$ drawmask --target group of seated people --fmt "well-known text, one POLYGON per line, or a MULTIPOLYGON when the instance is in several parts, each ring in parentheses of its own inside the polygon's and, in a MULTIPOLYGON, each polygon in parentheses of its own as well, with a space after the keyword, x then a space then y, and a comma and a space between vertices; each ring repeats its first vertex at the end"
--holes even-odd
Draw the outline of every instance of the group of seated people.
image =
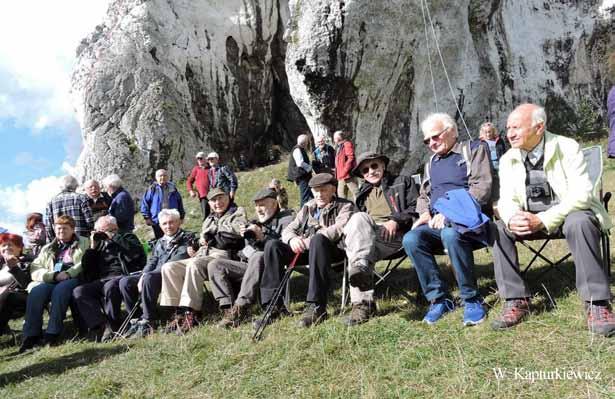
POLYGON ((148 260, 136 235, 119 231, 114 216, 99 217, 89 238, 76 236, 73 218, 63 215, 54 221, 54 238, 31 263, 29 273, 20 258, 21 237, 8 234, 0 235, 0 252, 5 265, 0 272, 0 283, 8 281, 16 288, 3 298, 0 327, 5 328, 11 312, 21 308, 25 313, 23 351, 44 343, 57 344, 67 308, 74 303, 74 311, 96 339, 105 341, 116 336, 125 318, 121 305, 136 311, 122 337, 145 337, 160 327, 167 333, 185 334, 202 320, 206 280, 223 314, 218 327, 236 327, 249 320, 255 304, 271 308, 271 317, 253 321, 256 329, 289 313, 281 297, 272 303, 286 267, 292 262, 309 266, 308 291, 299 325, 306 328, 326 320, 331 268, 346 258, 352 310, 342 321, 349 327, 363 323, 378 314, 374 294, 374 267, 376 262, 404 252, 409 257, 429 306, 423 320, 432 325, 459 306, 463 307, 462 323, 467 326, 481 324, 488 316, 476 278, 473 251, 488 246, 493 248, 495 279, 503 304, 500 314, 492 317, 492 328, 503 329, 516 325, 529 315, 531 294, 520 268, 515 242, 560 233, 566 239, 575 263, 577 289, 583 303, 589 331, 609 337, 615 333, 615 318, 612 313, 609 279, 601 265, 600 234, 612 227, 611 219, 594 190, 580 146, 574 140, 547 132, 545 109, 533 104, 522 104, 507 117, 507 137, 512 147, 499 160, 500 192, 493 191, 494 171, 488 146, 459 139, 455 120, 445 113, 430 114, 421 124, 424 141, 432 153, 425 166, 420 189, 411 177, 389 173, 387 155, 369 151, 359 155, 351 174, 364 180, 352 201, 337 197, 337 181, 329 172, 312 175, 308 183, 314 198, 303 205, 297 213, 279 207, 277 191, 265 187, 253 196, 256 219, 249 221, 243 208, 236 205, 228 191, 216 187, 206 194, 210 211, 198 236, 181 229, 182 217, 176 209, 163 209, 157 216, 163 236, 156 241, 148 260), (435 258, 439 253, 448 255, 459 290, 459 301, 454 300, 435 258), (51 301, 49 323, 42 335, 43 310, 51 301), (499 197, 494 215, 494 199, 499 197))

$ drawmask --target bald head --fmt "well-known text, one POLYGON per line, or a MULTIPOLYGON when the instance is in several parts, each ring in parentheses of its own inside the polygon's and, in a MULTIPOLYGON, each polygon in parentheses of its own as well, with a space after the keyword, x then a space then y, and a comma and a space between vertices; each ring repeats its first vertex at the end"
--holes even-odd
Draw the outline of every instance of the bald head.
POLYGON ((509 116, 507 122, 507 136, 513 148, 518 148, 527 151, 532 150, 541 140, 546 129, 546 114, 544 108, 534 104, 527 103, 517 106, 509 116))
POLYGON ((307 146, 309 139, 307 135, 306 134, 302 134, 297 137, 297 145, 304 148, 307 146))

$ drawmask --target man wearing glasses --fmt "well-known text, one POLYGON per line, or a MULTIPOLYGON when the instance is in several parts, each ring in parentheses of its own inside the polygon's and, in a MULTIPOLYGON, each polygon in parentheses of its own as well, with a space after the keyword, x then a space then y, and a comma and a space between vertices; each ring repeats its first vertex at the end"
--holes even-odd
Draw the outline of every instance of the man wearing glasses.
POLYGON ((402 237, 411 227, 417 216, 415 209, 418 191, 411 177, 391 175, 386 169, 390 159, 386 156, 373 152, 365 152, 359 156, 357 165, 352 171, 352 175, 365 179, 356 196, 356 204, 360 212, 354 214, 344 228, 346 251, 349 262, 349 275, 352 312, 343 322, 349 327, 366 322, 376 311, 373 295, 373 286, 372 269, 375 263, 394 254, 402 249, 402 237))
MULTIPOLYGON (((437 210, 439 204, 437 200, 447 201, 452 191, 464 193, 468 201, 476 205, 480 217, 480 208, 487 209, 491 206, 492 176, 489 153, 483 145, 472 145, 468 142, 459 142, 456 122, 448 114, 436 113, 428 116, 421 125, 425 143, 433 153, 425 167, 425 171, 416 208, 420 216, 403 239, 403 245, 416 269, 423 292, 431 305, 423 320, 430 325, 436 322, 445 314, 454 310, 455 306, 449 295, 447 286, 440 273, 434 254, 446 250, 454 270, 464 307, 463 325, 475 325, 485 320, 486 314, 474 274, 474 264, 473 251, 485 245, 484 238, 463 231, 454 223, 437 210)), ((469 208, 462 209, 461 213, 473 211, 469 208)))

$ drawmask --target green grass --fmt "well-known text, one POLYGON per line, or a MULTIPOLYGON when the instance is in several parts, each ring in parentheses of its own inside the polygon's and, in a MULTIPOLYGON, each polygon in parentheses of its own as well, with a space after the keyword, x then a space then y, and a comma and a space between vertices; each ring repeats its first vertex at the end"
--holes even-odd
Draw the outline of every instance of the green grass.
MULTIPOLYGON (((296 317, 285 318, 269 327, 260 343, 251 342, 252 329, 248 324, 230 332, 214 328, 219 315, 212 314, 205 325, 184 337, 157 335, 146 339, 108 344, 73 342, 19 356, 7 337, 0 338, 0 390, 5 398, 102 398, 107 397, 140 398, 181 397, 188 398, 355 397, 378 398, 400 397, 529 398, 615 398, 615 340, 593 336, 587 331, 581 305, 572 283, 550 272, 538 279, 544 268, 538 267, 527 276, 534 296, 532 318, 510 331, 493 332, 486 323, 473 328, 461 327, 461 310, 448 315, 434 327, 420 322, 425 310, 423 302, 408 301, 385 290, 378 292, 379 316, 367 323, 351 329, 346 328, 338 321, 339 281, 329 307, 330 318, 321 325, 304 331, 296 328, 296 317), (558 369, 561 375, 571 371, 585 373, 596 379, 527 380, 514 375, 515 367, 524 378, 529 371, 548 372, 558 369), (508 377, 500 380, 495 377, 494 368, 507 369, 508 377)), ((253 214, 249 197, 274 176, 284 176, 286 163, 239 174, 240 188, 237 202, 253 214)), ((499 311, 500 304, 496 295, 490 251, 480 250, 475 253, 480 288, 492 310, 491 317, 499 311)), ((188 213, 184 227, 198 232, 200 224, 200 212, 197 201, 186 199, 188 213)), ((418 283, 407 259, 396 276, 416 296, 418 283)), ((304 276, 296 276, 293 280, 293 310, 300 311, 307 284, 304 276)), ((605 188, 615 192, 615 161, 606 160, 605 188)), ((285 181, 291 204, 298 202, 297 189, 285 181)), ((566 251, 564 242, 558 242, 548 251, 555 256, 566 251)), ((440 257, 447 279, 454 281, 445 259, 440 257)), ((529 259, 528 251, 519 251, 523 264, 529 259)), ((573 275, 573 265, 568 261, 564 270, 573 275)), ((139 232, 143 237, 150 232, 141 225, 139 232)), ((20 330, 20 321, 13 321, 12 327, 20 330)))

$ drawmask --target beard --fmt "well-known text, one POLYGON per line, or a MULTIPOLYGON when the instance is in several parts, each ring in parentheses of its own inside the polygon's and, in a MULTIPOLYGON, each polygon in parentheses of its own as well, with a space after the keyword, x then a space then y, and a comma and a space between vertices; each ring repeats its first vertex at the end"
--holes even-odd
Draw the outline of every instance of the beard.
POLYGON ((275 209, 267 209, 262 212, 257 213, 257 218, 260 223, 263 223, 267 221, 274 215, 275 211, 275 209))

